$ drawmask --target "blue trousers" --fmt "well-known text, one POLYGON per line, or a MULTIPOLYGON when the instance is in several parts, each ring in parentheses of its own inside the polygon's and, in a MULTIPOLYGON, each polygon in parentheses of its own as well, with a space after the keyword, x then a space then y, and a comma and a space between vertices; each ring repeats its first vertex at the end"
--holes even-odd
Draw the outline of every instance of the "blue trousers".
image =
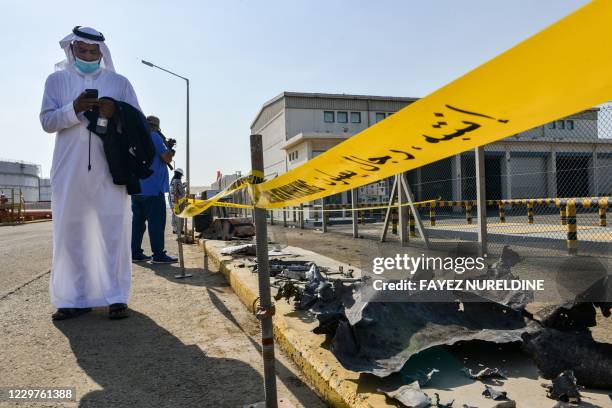
POLYGON ((165 197, 162 193, 156 196, 136 195, 131 195, 133 216, 132 223, 132 234, 131 245, 133 258, 143 255, 142 245, 143 237, 148 225, 148 230, 151 248, 154 257, 162 256, 165 252, 164 233, 165 235, 166 213, 165 197))

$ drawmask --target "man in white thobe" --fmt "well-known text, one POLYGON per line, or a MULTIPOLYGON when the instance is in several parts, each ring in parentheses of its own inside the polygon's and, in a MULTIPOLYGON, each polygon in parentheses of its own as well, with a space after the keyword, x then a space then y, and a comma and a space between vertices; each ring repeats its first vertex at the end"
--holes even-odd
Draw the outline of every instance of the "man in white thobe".
POLYGON ((90 28, 76 26, 72 33, 59 42, 67 58, 56 66, 56 71, 46 81, 40 116, 42 127, 47 133, 56 133, 51 172, 53 226, 53 260, 50 282, 51 303, 58 309, 53 315, 53 319, 60 320, 77 316, 97 307, 109 306, 109 318, 127 317, 127 306, 131 285, 131 217, 130 200, 125 186, 113 184, 101 138, 87 130, 88 121, 83 114, 86 110, 99 109, 101 116, 112 117, 115 105, 109 100, 100 100, 83 91, 97 88, 99 98, 107 96, 140 109, 135 93, 129 81, 115 72, 111 56, 102 33, 90 28))

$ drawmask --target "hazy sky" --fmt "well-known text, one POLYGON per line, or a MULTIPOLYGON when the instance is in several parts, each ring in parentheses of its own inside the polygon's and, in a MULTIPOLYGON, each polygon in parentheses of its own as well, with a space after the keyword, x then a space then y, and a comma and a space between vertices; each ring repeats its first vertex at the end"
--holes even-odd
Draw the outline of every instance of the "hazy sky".
POLYGON ((217 170, 228 173, 249 168, 249 127, 261 105, 283 91, 293 91, 423 97, 587 3, 583 0, 424 0, 367 1, 349 0, 169 1, 18 1, 0 0, 0 35, 3 45, 0 69, 0 128, 2 132, 1 159, 17 159, 41 164, 43 176, 48 177, 55 136, 42 132, 38 117, 45 78, 64 55, 57 42, 76 25, 92 26, 105 34, 117 71, 130 79, 145 113, 160 116, 163 133, 178 140, 177 165, 184 168, 185 146, 185 81, 139 63, 142 58, 189 77, 191 81, 191 169, 193 185, 211 184, 217 170))

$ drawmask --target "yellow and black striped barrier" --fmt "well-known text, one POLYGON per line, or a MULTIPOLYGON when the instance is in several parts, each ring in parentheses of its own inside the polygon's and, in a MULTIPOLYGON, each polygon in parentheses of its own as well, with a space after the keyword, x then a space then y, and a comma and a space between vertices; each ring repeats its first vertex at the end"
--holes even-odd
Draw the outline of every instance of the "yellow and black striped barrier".
MULTIPOLYGON (((580 198, 543 198, 525 199, 487 200, 487 205, 498 207, 500 223, 506 223, 506 208, 515 206, 520 207, 525 206, 527 210, 527 224, 534 224, 534 211, 536 205, 548 206, 553 205, 560 209, 560 225, 567 225, 567 246, 569 254, 574 255, 578 253, 577 220, 577 209, 597 208, 599 220, 598 225, 602 227, 607 227, 607 210, 612 203, 609 197, 584 197, 580 198)), ((365 223, 364 215, 367 210, 371 216, 374 210, 391 208, 391 215, 392 233, 397 234, 399 216, 397 211, 399 204, 377 203, 359 204, 355 207, 350 204, 326 204, 325 206, 309 204, 301 204, 299 209, 295 207, 278 209, 284 213, 288 211, 292 212, 294 221, 299 220, 301 227, 303 223, 303 213, 307 208, 320 209, 328 222, 330 213, 340 211, 358 211, 360 223, 365 223)), ((436 207, 444 208, 461 207, 465 209, 466 224, 472 224, 473 219, 472 215, 473 209, 477 202, 476 200, 470 200, 454 201, 433 199, 412 204, 418 208, 429 208, 430 226, 436 226, 436 207)), ((416 221, 413 213, 409 210, 409 228, 410 236, 416 236, 416 221)), ((253 208, 249 205, 224 202, 215 202, 213 206, 244 208, 253 208)), ((318 212, 315 212, 315 219, 319 218, 318 212)), ((283 223, 286 225, 286 216, 283 223)))
POLYGON ((500 223, 505 223, 505 205, 501 203, 498 204, 498 209, 499 219, 500 223))
POLYGON ((561 208, 560 209, 560 224, 563 225, 567 225, 567 217, 566 206, 561 204, 560 200, 559 199, 557 202, 557 207, 561 208))
MULTIPOLYGON (((612 203, 609 197, 588 197, 584 198, 545 198, 523 199, 493 200, 487 200, 487 206, 498 206, 500 223, 506 223, 506 209, 514 207, 526 207, 528 224, 534 224, 536 204, 547 206, 554 205, 560 209, 560 222, 562 226, 567 224, 566 208, 568 201, 572 200, 576 208, 598 208, 599 220, 599 226, 607 226, 607 210, 612 203)), ((304 204, 297 208, 296 207, 276 209, 276 211, 292 211, 295 222, 298 213, 310 208, 320 210, 329 217, 329 213, 344 211, 356 211, 360 213, 359 220, 363 224, 366 216, 373 216, 375 210, 380 210, 390 208, 396 208, 399 204, 377 203, 361 203, 355 207, 348 203, 346 204, 326 204, 323 209, 320 205, 304 204)), ((430 226, 436 226, 436 207, 445 208, 462 207, 466 212, 465 216, 467 224, 473 224, 473 209, 478 200, 464 200, 460 201, 440 200, 433 199, 414 203, 415 208, 429 208, 430 226)), ((212 204, 216 206, 244 208, 253 208, 248 205, 223 202, 212 204)), ((318 212, 315 212, 315 219, 319 219, 318 212)))
POLYGON ((465 203, 466 219, 467 224, 472 224, 472 209, 473 207, 471 202, 469 201, 465 203))
POLYGON ((532 202, 528 202, 527 205, 528 224, 533 224, 534 222, 534 203, 532 202))
POLYGON ((567 200, 566 206, 567 216, 567 224, 568 228, 567 235, 567 247, 569 255, 576 255, 578 250, 577 233, 576 203, 574 199, 569 199, 571 200, 567 200))
POLYGON ((436 202, 432 202, 434 203, 431 203, 429 208, 430 224, 431 226, 435 226, 436 222, 436 218, 435 220, 436 214, 435 208, 436 206, 436 202))
POLYGON ((607 227, 606 213, 608 206, 608 198, 607 197, 601 199, 598 204, 599 225, 603 227, 607 227))
POLYGON ((409 236, 412 237, 416 237, 415 220, 415 218, 412 212, 412 210, 410 210, 409 213, 409 236))

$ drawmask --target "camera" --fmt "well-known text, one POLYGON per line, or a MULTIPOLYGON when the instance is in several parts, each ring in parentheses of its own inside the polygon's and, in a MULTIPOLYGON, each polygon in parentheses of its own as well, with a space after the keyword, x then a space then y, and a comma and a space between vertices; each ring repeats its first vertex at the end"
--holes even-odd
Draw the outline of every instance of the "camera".
POLYGON ((175 153, 174 147, 176 144, 176 139, 170 138, 166 138, 166 137, 162 135, 162 137, 167 148, 174 153, 175 153))
MULTIPOLYGON (((175 154, 176 152, 174 148, 176 144, 176 139, 170 138, 165 137, 161 131, 157 131, 161 137, 164 144, 168 150, 175 154)), ((173 166, 169 163, 167 163, 167 166, 172 170, 173 170, 173 166)))

